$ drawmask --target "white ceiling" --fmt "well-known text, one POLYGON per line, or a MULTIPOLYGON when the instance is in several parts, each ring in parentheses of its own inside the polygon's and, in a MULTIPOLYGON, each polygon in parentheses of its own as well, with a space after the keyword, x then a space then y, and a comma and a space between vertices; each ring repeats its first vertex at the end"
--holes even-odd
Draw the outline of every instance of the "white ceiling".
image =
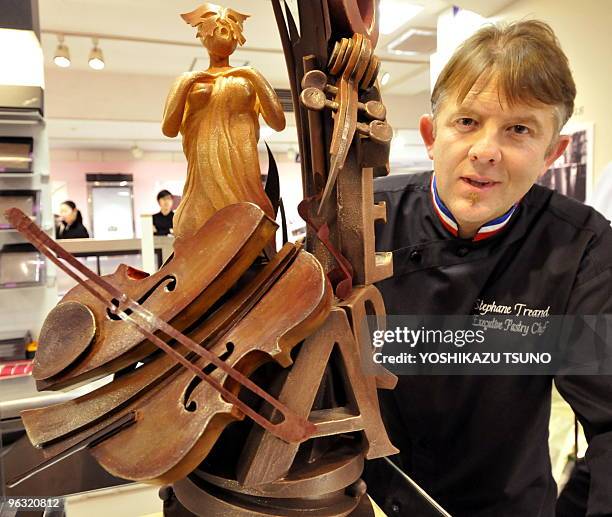
MULTIPOLYGON (((88 71, 92 82, 96 80, 97 74, 126 74, 140 77, 149 75, 175 77, 194 66, 200 67, 207 66, 207 56, 195 38, 194 30, 181 19, 178 14, 191 11, 202 2, 192 0, 40 0, 40 18, 45 66, 54 70, 54 78, 60 72, 52 61, 57 42, 57 33, 77 33, 85 36, 66 36, 65 43, 69 46, 72 62, 71 69, 64 70, 66 81, 70 81, 72 70, 88 71), (98 72, 88 70, 87 59, 92 45, 91 34, 110 35, 126 40, 99 39, 105 57, 106 69, 98 72), (131 39, 157 40, 158 42, 131 41, 131 39)), ((423 11, 392 34, 380 38, 377 54, 383 59, 383 70, 391 73, 391 80, 384 90, 385 94, 410 96, 429 89, 429 56, 423 55, 404 59, 385 52, 386 45, 410 27, 435 28, 438 14, 453 5, 463 5, 488 17, 514 0, 421 0, 423 11)), ((232 56, 235 64, 248 63, 261 71, 276 88, 288 88, 287 73, 270 0, 233 0, 227 4, 237 10, 252 15, 245 23, 246 45, 232 56)), ((127 141, 137 140, 139 135, 152 135, 152 124, 145 128, 131 122, 129 110, 126 106, 126 120, 94 124, 88 123, 88 113, 63 114, 57 121, 50 120, 51 146, 68 147, 70 138, 67 119, 78 134, 88 136, 74 140, 74 147, 95 147, 97 137, 100 145, 107 146, 122 140, 124 149, 127 141)), ((55 80, 49 87, 61 88, 61 81, 55 80)), ((161 106, 151 106, 152 113, 159 114, 161 106)))
MULTIPOLYGON (((206 52, 195 38, 194 29, 190 27, 180 18, 179 13, 186 12, 197 6, 199 2, 176 0, 171 2, 160 0, 133 0, 129 1, 111 0, 41 0, 40 13, 43 49, 47 66, 53 66, 52 59, 57 43, 56 33, 103 34, 119 37, 164 41, 169 43, 155 43, 101 39, 100 46, 103 50, 108 70, 119 73, 162 75, 176 76, 192 67, 194 60, 200 59, 199 67, 208 62, 206 52)), ((233 8, 252 15, 245 23, 246 45, 234 53, 233 60, 237 65, 246 61, 263 72, 275 87, 288 87, 287 75, 281 45, 270 2, 266 0, 236 0, 230 3, 233 8)), ((64 42, 69 46, 74 69, 88 70, 87 58, 92 46, 91 38, 67 35, 64 42)), ((410 26, 435 28, 437 13, 448 7, 449 3, 441 0, 429 0, 426 7, 417 17, 410 21, 410 26)), ((410 64, 416 61, 428 65, 428 55, 404 58, 402 62, 384 62, 384 68, 394 76, 405 76, 420 71, 421 65, 410 64)), ((385 56, 395 61, 403 59, 384 52, 386 44, 403 30, 399 29, 395 34, 380 38, 378 53, 384 60, 385 56)), ((388 90, 393 93, 404 93, 398 88, 402 82, 392 81, 388 90)), ((420 81, 422 88, 427 88, 428 82, 420 81)), ((413 85, 412 90, 419 89, 413 85)))

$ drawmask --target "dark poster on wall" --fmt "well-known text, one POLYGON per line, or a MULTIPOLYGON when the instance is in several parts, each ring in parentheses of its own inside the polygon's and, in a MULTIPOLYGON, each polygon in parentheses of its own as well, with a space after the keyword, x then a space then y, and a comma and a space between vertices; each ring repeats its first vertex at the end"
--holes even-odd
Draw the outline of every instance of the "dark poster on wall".
POLYGON ((589 144, 588 131, 585 129, 571 133, 572 140, 561 157, 557 159, 551 168, 546 171, 542 177, 538 180, 538 184, 545 186, 569 197, 585 202, 587 193, 589 150, 589 144))

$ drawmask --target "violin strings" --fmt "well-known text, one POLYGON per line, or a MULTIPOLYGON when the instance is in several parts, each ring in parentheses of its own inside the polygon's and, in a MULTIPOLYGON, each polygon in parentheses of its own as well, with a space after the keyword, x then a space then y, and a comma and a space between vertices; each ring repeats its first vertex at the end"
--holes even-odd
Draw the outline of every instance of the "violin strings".
POLYGON ((313 424, 295 414, 286 406, 250 380, 240 372, 227 364, 213 353, 203 348, 150 311, 146 309, 90 270, 43 232, 19 209, 9 209, 6 215, 16 229, 22 233, 46 256, 55 264, 106 305, 120 318, 136 327, 150 341, 213 387, 246 415, 263 427, 287 442, 300 442, 312 435, 316 428, 313 424), (139 322, 118 307, 123 303, 155 330, 159 329, 201 357, 217 366, 238 383, 263 399, 283 414, 284 420, 279 423, 274 424, 251 408, 216 380, 205 373, 162 340, 143 324, 139 322), (71 266, 118 301, 117 305, 107 299, 70 269, 71 266))

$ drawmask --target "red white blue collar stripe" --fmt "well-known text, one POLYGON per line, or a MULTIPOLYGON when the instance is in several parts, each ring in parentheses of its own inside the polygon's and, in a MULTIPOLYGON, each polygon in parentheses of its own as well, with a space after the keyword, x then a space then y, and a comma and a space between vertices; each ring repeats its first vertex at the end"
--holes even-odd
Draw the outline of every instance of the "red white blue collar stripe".
MULTIPOLYGON (((453 236, 458 237, 459 235, 457 222, 448 208, 444 204, 440 198, 437 191, 435 174, 432 172, 431 187, 432 200, 435 211, 446 230, 450 232, 453 236)), ((519 204, 515 204, 510 210, 501 216, 488 222, 482 226, 474 237, 472 241, 479 241, 493 236, 501 231, 507 225, 519 204)))

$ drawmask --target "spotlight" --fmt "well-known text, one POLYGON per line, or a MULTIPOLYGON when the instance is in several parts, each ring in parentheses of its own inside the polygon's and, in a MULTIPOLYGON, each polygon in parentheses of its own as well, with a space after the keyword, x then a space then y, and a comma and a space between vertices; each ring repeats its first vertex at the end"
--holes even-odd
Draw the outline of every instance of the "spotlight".
POLYGON ((298 152, 293 148, 289 148, 287 152, 287 157, 290 162, 295 162, 297 163, 298 156, 298 152))
POLYGON ((390 78, 390 73, 388 72, 384 72, 381 78, 380 82, 381 86, 385 86, 389 82, 390 78))
POLYGON ((70 55, 68 47, 64 43, 64 36, 59 34, 58 39, 58 45, 55 52, 53 60, 56 65, 63 68, 68 68, 71 64, 70 55))
POLYGON ((138 144, 134 144, 131 148, 130 150, 132 155, 135 159, 140 159, 144 156, 144 152, 143 149, 138 146, 138 144))
POLYGON ((92 69, 96 70, 100 70, 104 69, 105 65, 102 50, 98 46, 98 39, 93 37, 92 41, 94 45, 89 55, 89 65, 92 69))

